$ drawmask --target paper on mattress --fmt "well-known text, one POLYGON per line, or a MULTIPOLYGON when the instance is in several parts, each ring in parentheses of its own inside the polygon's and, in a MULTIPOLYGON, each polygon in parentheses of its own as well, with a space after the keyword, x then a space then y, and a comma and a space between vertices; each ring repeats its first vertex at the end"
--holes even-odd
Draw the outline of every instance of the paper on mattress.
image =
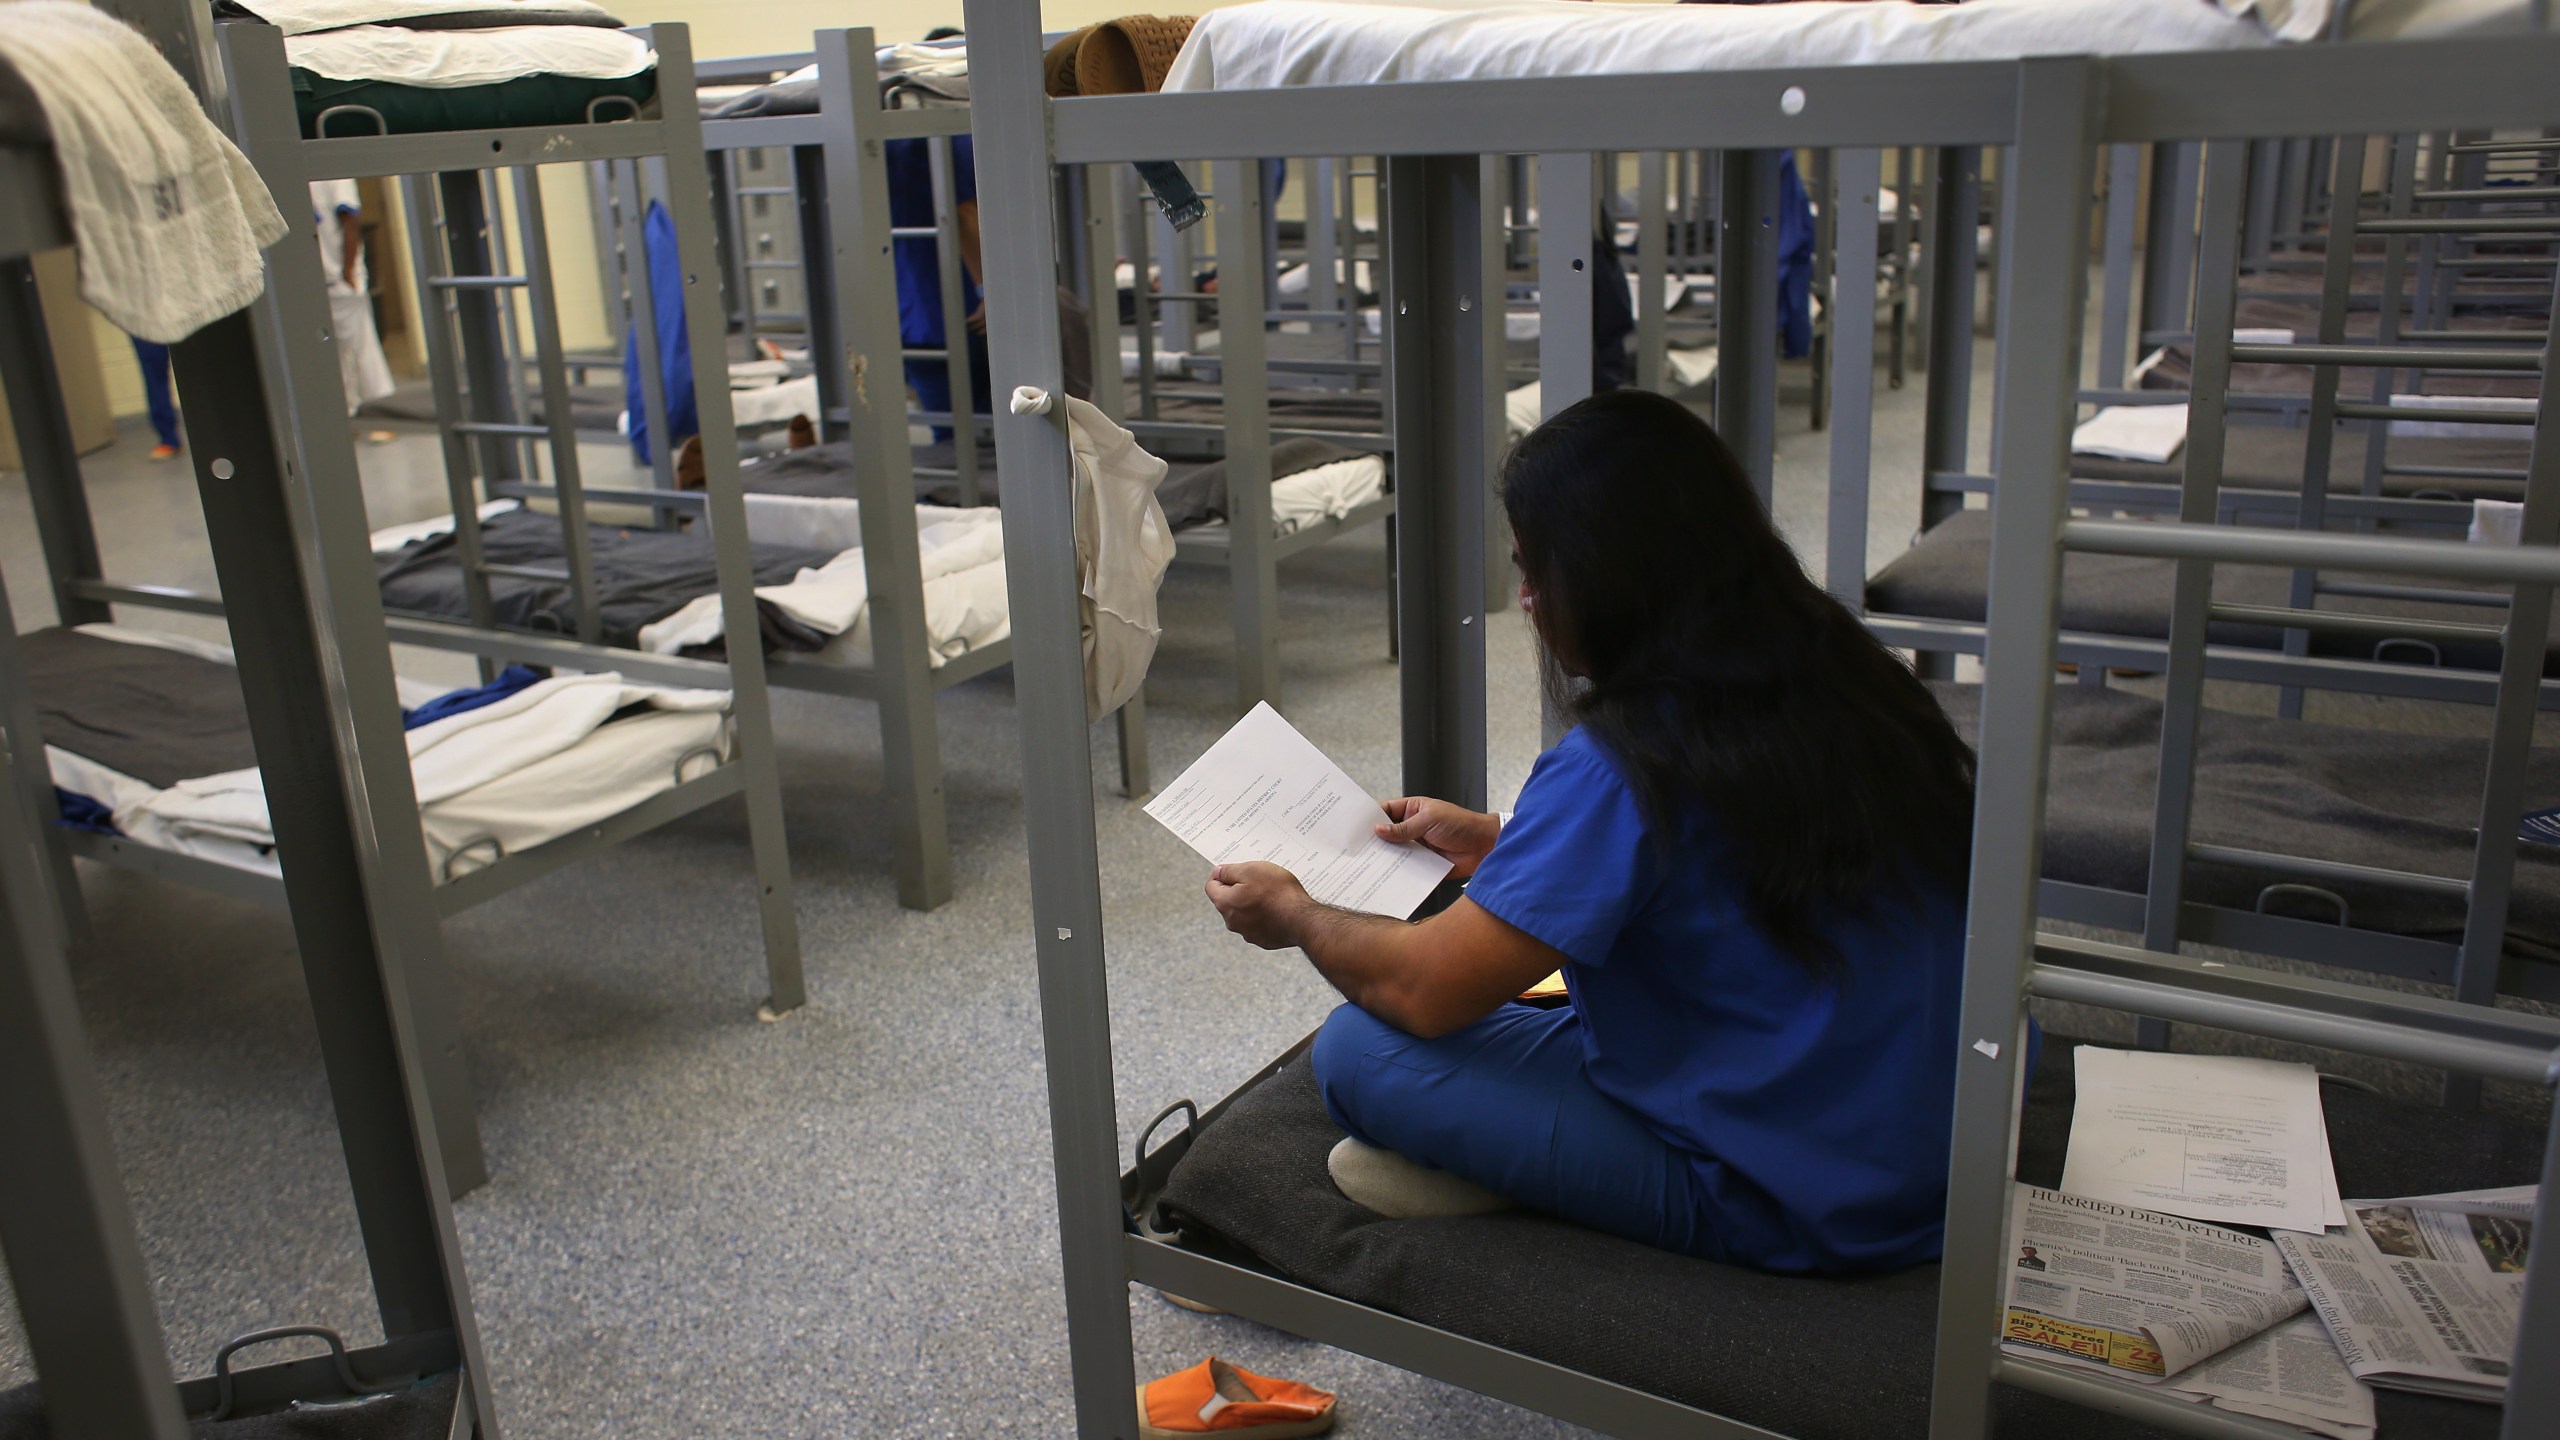
POLYGON ((2522 542, 2521 527, 2524 507, 2521 503, 2486 499, 2475 499, 2467 537, 2470 543, 2512 546, 2520 546, 2522 542))
POLYGON ((1185 91, 1488 78, 1736 71, 1805 66, 2251 48, 2271 43, 2261 25, 2190 0, 1978 0, 1959 6, 1851 3, 1679 6, 1577 3, 1573 0, 1400 0, 1351 4, 1332 0, 1266 0, 1203 14, 1171 68, 1163 89, 1185 91))
POLYGON ((2074 429, 2071 453, 2140 462, 2167 463, 2183 446, 2188 426, 2187 404, 2106 407, 2074 429))

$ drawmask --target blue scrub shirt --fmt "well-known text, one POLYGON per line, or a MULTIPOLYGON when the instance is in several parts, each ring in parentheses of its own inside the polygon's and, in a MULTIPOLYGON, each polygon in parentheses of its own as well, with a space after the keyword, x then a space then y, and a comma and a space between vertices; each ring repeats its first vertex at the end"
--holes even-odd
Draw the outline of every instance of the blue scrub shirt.
POLYGON ((1466 889, 1475 904, 1564 953, 1571 1002, 1582 1022, 1587 1079, 1667 1143, 1690 1154, 1734 1260, 1771 1269, 1833 1271, 1887 1268, 1934 1259, 1941 1249, 1963 953, 1963 896, 1951 893, 1882 908, 1873 920, 1842 919, 1825 928, 1845 963, 1834 979, 1815 980, 1750 915, 1745 874, 1702 806, 1667 834, 1650 826, 1613 756, 1578 727, 1538 761, 1512 819, 1466 889))

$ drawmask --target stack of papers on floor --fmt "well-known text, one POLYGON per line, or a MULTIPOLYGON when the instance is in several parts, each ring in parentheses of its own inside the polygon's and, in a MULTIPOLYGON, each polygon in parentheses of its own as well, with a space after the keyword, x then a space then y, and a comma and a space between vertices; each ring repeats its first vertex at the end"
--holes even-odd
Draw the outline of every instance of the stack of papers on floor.
POLYGON ((2170 405, 2105 407, 2074 429, 2072 453, 2150 463, 2165 463, 2180 451, 2187 433, 2189 406, 2184 403, 2170 405))

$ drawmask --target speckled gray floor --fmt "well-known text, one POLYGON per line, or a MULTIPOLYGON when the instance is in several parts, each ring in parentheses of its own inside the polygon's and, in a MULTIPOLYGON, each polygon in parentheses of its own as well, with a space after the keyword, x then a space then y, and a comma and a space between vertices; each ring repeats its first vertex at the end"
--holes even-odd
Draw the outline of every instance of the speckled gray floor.
MULTIPOLYGON (((941 700, 959 895, 930 916, 897 908, 879 826, 880 751, 869 706, 782 692, 775 707, 812 1003, 775 1025, 753 1019, 761 974, 740 814, 719 807, 456 918, 445 927, 495 1181, 457 1207, 499 1406, 513 1434, 545 1437, 1054 1436, 1070 1427, 1035 985, 1029 955, 1010 683, 996 674, 941 700)), ((288 929, 281 916, 120 872, 84 875, 97 933, 73 963, 177 1366, 200 1374, 219 1340, 252 1326, 311 1321, 377 1334, 288 929)), ((1135 808, 1107 793, 1099 807, 1123 1137, 1173 1097, 1216 1098, 1322 1019, 1331 996, 1298 957, 1254 951, 1224 935, 1198 891, 1199 863, 1135 808)), ((1282 577, 1287 714, 1380 794, 1396 781, 1394 669, 1386 659, 1381 555, 1374 531, 1292 562, 1282 577)), ((1546 1436, 1571 1427, 1241 1321, 1182 1313, 1142 1290, 1130 1302, 1142 1373, 1166 1372, 1211 1352, 1339 1390, 1349 1437, 1546 1436)), ((1169 778, 1232 720, 1221 573, 1179 569, 1164 590, 1168 632, 1149 687, 1156 774, 1169 778)), ((143 463, 131 437, 91 465, 111 571, 173 582, 209 578, 188 475, 143 463)), ((1536 688, 1526 632, 1511 612, 1490 624, 1494 793, 1516 792, 1536 749, 1536 688)), ((1779 518, 1819 571, 1826 440, 1807 433, 1798 370, 1782 418, 1779 518)), ((364 455, 378 522, 411 518, 433 493, 433 447, 414 436, 364 455)), ((0 564, 22 627, 50 620, 17 476, 0 477, 0 564)), ((1916 475, 1919 396, 1878 390, 1877 473, 1916 475)), ((1893 554, 1916 525, 1916 494, 1897 482, 1874 507, 1872 557, 1893 554)), ((14 1313, 0 1306, 0 1386, 28 1375, 14 1313)), ((1097 777, 1114 775, 1106 726, 1094 738, 1097 777)))

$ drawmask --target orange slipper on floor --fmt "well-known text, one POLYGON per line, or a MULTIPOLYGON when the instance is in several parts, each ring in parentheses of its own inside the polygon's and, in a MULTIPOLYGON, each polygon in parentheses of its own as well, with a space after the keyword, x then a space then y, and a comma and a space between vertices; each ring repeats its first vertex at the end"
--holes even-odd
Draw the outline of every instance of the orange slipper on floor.
POLYGON ((1142 1440, 1180 1440, 1184 1437, 1215 1435, 1235 1440, 1290 1440, 1327 1433, 1334 1421, 1335 1396, 1297 1382, 1255 1375, 1212 1356, 1201 1364, 1140 1386, 1137 1395, 1142 1440))

